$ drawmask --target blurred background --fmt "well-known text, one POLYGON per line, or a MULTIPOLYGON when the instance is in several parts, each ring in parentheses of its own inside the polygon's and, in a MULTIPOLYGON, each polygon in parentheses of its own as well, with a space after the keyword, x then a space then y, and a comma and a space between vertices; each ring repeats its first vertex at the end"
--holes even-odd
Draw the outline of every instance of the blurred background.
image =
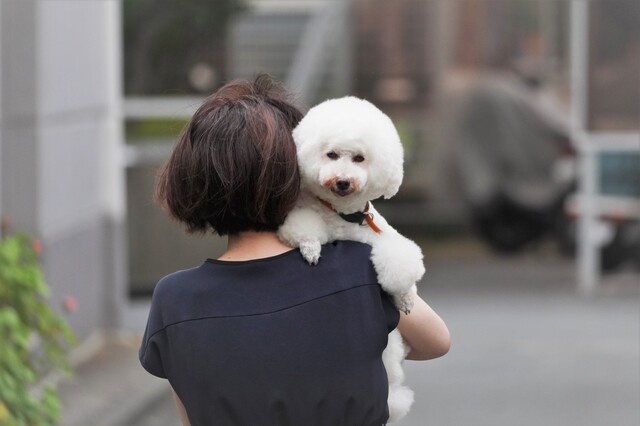
POLYGON ((405 148, 405 179, 398 196, 375 204, 391 224, 422 245, 427 271, 419 291, 450 326, 454 347, 443 359, 424 363, 406 362, 408 381, 416 392, 416 404, 403 425, 640 425, 640 3, 635 0, 547 1, 539 0, 105 0, 1 0, 0 9, 0 212, 14 230, 27 231, 43 240, 42 261, 54 306, 62 312, 64 300, 77 299, 77 309, 65 314, 82 342, 73 353, 76 376, 58 381, 66 424, 149 425, 178 425, 166 382, 154 380, 140 368, 135 357, 154 285, 164 274, 195 266, 222 253, 226 241, 214 236, 190 237, 152 202, 155 172, 167 158, 183 126, 205 96, 229 80, 267 72, 284 82, 305 110, 328 98, 353 95, 369 99, 393 119, 405 148))

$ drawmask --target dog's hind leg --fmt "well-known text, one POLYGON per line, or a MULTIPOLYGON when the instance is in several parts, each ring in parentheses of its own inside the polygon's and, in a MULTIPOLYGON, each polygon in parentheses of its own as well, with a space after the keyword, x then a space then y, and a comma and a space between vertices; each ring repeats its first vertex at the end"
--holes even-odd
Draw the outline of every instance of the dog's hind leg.
POLYGON ((389 385, 388 403, 389 413, 389 423, 398 421, 408 413, 414 401, 414 395, 412 390, 403 384, 405 376, 402 366, 402 363, 410 349, 403 339, 399 331, 396 329, 389 334, 388 343, 383 353, 383 360, 387 373, 389 385))

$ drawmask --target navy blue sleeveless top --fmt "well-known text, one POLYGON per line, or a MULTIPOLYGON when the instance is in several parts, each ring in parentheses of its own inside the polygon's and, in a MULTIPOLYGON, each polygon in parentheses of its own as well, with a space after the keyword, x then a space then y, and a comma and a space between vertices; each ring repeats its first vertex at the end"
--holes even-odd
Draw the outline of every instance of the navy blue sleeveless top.
POLYGON ((167 379, 184 404, 192 426, 230 425, 355 426, 384 425, 388 418, 387 398, 388 382, 381 355, 386 346, 388 333, 397 326, 399 315, 387 294, 380 289, 370 259, 370 247, 362 243, 343 241, 323 245, 319 265, 309 266, 297 249, 269 258, 236 262, 207 259, 201 266, 173 273, 161 279, 155 288, 145 334, 139 353, 141 363, 151 374, 167 379))

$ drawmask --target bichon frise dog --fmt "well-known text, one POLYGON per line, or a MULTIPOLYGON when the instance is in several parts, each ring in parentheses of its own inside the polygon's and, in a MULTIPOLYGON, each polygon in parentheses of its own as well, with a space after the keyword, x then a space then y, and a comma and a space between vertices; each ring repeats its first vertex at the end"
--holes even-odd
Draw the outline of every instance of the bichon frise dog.
MULTIPOLYGON (((397 132, 389 117, 369 102, 353 97, 327 100, 312 108, 293 131, 300 170, 302 191, 298 203, 278 232, 280 239, 299 249, 308 263, 315 264, 320 260, 321 245, 336 240, 356 240, 372 246, 371 258, 381 287, 392 296, 397 307, 407 314, 412 307, 416 284, 425 272, 420 248, 412 241, 398 233, 375 210, 371 201, 380 197, 389 198, 397 193, 403 177, 403 149, 397 132)), ((396 329, 390 335, 383 357, 389 380, 389 400, 390 422, 396 421, 407 414, 413 402, 413 392, 403 384, 404 374, 401 364, 409 349, 396 329)))

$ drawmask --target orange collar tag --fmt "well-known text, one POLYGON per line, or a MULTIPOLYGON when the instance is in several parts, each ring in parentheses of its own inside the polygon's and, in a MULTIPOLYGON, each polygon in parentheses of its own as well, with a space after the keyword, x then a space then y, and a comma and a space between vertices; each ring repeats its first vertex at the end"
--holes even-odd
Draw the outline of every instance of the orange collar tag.
POLYGON ((382 231, 375 223, 373 220, 373 214, 371 213, 367 213, 365 220, 366 222, 373 231, 377 233, 381 233, 382 231))

